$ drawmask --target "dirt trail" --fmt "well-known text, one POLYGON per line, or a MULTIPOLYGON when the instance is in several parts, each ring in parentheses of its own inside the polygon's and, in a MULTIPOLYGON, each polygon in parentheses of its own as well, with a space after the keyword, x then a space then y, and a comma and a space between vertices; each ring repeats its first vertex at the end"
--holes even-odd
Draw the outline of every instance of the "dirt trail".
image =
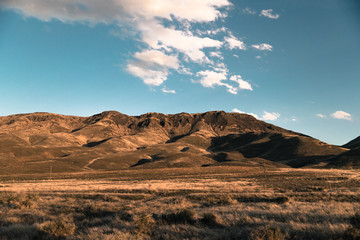
POLYGON ((102 158, 100 157, 93 159, 88 162, 89 163, 85 165, 84 168, 84 169, 89 170, 95 170, 89 167, 89 166, 95 162, 96 161, 102 158))

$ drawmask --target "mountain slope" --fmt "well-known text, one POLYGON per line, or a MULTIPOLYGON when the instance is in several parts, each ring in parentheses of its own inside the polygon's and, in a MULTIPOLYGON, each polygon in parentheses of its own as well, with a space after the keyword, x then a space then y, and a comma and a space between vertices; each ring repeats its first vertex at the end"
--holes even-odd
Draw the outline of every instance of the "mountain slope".
POLYGON ((355 148, 359 148, 360 146, 360 136, 356 138, 347 143, 348 144, 343 145, 344 148, 355 149, 355 148))
POLYGON ((41 173, 48 172, 50 168, 56 172, 148 168, 179 167, 193 167, 227 165, 254 166, 265 165, 276 167, 299 167, 318 162, 345 152, 347 149, 327 144, 307 136, 278 127, 256 119, 250 115, 217 111, 194 114, 183 113, 175 114, 148 113, 140 116, 130 116, 114 111, 108 111, 89 117, 66 116, 57 114, 43 113, 22 114, 0 117, 0 165, 3 174, 22 173, 41 173))
POLYGON ((352 149, 343 153, 333 157, 334 158, 329 159, 327 167, 334 168, 356 169, 359 169, 360 167, 360 148, 356 148, 352 149))

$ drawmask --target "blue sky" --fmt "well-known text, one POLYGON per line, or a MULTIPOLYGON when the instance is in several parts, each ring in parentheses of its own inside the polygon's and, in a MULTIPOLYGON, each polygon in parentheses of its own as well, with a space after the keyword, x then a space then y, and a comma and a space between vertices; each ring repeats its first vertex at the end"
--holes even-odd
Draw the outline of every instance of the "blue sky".
POLYGON ((193 113, 214 110, 235 111, 253 114, 257 118, 286 128, 304 133, 329 143, 342 144, 360 135, 360 78, 360 3, 355 0, 315 0, 311 1, 299 0, 288 1, 284 0, 236 0, 184 0, 180 1, 164 0, 109 0, 105 1, 73 0, 54 1, 44 0, 2 0, 0 6, 0 115, 34 112, 51 112, 63 114, 87 116, 107 110, 115 110, 132 116, 150 112, 174 113, 183 112, 193 113))

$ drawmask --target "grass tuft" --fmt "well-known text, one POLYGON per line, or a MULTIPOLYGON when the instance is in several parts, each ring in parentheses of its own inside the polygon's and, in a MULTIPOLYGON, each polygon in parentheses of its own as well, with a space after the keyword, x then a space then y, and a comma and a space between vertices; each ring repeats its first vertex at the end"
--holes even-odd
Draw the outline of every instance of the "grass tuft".
POLYGON ((283 234, 279 228, 272 228, 268 226, 264 227, 263 227, 253 230, 250 235, 250 239, 253 240, 284 240, 286 239, 286 235, 284 233, 283 234))
POLYGON ((47 234, 57 237, 65 237, 73 234, 76 228, 74 223, 70 223, 59 219, 55 221, 50 221, 46 222, 41 226, 41 230, 47 234))
POLYGON ((23 208, 28 208, 28 209, 32 208, 36 206, 36 203, 39 198, 38 195, 34 194, 26 194, 6 193, 1 193, 0 196, 0 204, 2 204, 14 209, 23 208))
POLYGON ((151 216, 147 214, 142 214, 134 221, 135 227, 135 234, 144 234, 151 235, 153 231, 153 229, 155 225, 155 221, 152 216, 151 216))
POLYGON ((212 213, 205 213, 201 219, 200 218, 201 223, 204 223, 202 224, 209 226, 213 226, 211 227, 219 225, 218 221, 217 216, 212 213))
POLYGON ((196 213, 192 210, 188 209, 182 209, 182 210, 175 212, 167 214, 163 214, 161 217, 162 222, 166 224, 192 224, 196 223, 196 219, 195 217, 196 213))
POLYGON ((356 212, 350 219, 350 223, 352 226, 345 230, 344 235, 343 240, 359 240, 360 238, 360 212, 356 212))
POLYGON ((360 229, 360 212, 356 212, 358 213, 354 213, 356 214, 350 218, 350 224, 355 228, 356 228, 360 229))

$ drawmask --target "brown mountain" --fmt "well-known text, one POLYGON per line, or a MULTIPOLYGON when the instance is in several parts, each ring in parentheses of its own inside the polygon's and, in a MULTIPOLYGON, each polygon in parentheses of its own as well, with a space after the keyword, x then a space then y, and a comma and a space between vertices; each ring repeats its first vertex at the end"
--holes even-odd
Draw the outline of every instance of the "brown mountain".
POLYGON ((350 150, 330 158, 328 161, 328 167, 344 168, 351 169, 359 169, 360 167, 360 137, 357 137, 346 144, 342 146, 342 147, 350 149, 350 150))
POLYGON ((115 111, 109 111, 89 117, 66 116, 57 114, 43 113, 22 114, 0 117, 0 167, 2 174, 25 173, 40 173, 49 172, 50 167, 54 172, 75 172, 80 171, 176 167, 194 167, 224 165, 254 166, 265 165, 277 167, 299 167, 316 164, 320 162, 327 164, 327 160, 349 150, 344 148, 324 143, 305 135, 290 131, 256 119, 250 115, 217 111, 195 114, 182 113, 174 114, 149 113, 139 116, 128 116, 115 111))
POLYGON ((359 148, 360 146, 360 136, 356 138, 347 143, 348 144, 343 145, 344 148, 355 149, 355 148, 359 148))
POLYGON ((360 167, 360 147, 352 149, 350 149, 350 150, 338 155, 331 158, 330 159, 328 162, 328 167, 337 168, 356 169, 359 169, 360 167))

